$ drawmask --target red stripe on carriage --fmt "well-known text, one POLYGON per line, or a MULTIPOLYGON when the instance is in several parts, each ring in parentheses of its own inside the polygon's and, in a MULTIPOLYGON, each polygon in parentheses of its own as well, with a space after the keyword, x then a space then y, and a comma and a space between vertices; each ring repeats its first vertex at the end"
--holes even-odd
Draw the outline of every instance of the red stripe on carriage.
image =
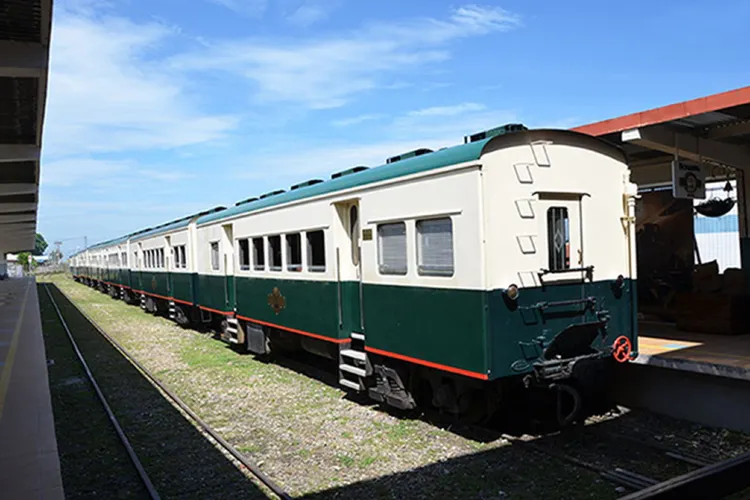
POLYGON ((202 306, 197 306, 201 309, 218 314, 224 315, 226 316, 230 316, 234 313, 229 312, 221 311, 202 306))
POLYGON ((409 362, 426 366, 433 368, 458 374, 473 378, 484 380, 488 380, 489 378, 488 374, 483 374, 462 369, 422 360, 399 354, 393 353, 372 347, 366 346, 365 350, 372 353, 394 358, 409 362))
POLYGON ((317 334, 296 329, 279 325, 272 323, 259 320, 239 315, 237 317, 240 319, 272 327, 299 334, 320 340, 326 341, 339 344, 349 342, 349 339, 338 339, 324 336, 317 334))

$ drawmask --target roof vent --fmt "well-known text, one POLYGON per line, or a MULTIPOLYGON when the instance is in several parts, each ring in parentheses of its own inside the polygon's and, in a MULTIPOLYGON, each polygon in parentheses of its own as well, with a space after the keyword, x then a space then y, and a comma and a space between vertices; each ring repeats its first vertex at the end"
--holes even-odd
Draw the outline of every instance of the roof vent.
POLYGON ((244 200, 238 201, 240 202, 235 203, 235 206, 239 206, 245 204, 255 201, 256 201, 260 198, 256 197, 252 197, 244 200))
POLYGON ((344 176, 349 175, 363 171, 368 170, 369 167, 365 166, 356 166, 349 169, 343 171, 337 172, 331 175, 331 179, 336 179, 344 176))
POLYGON ((285 192, 284 190, 277 190, 267 193, 264 194, 260 196, 260 199, 264 199, 269 197, 281 194, 285 192))
POLYGON ((519 131, 527 130, 529 129, 522 124, 508 124, 468 136, 464 136, 464 144, 470 143, 497 136, 519 131))
POLYGON ((306 187, 321 183, 324 181, 320 179, 313 179, 297 184, 293 185, 290 190, 295 190, 306 187))
POLYGON ((386 161, 387 164, 393 163, 402 160, 422 155, 434 152, 433 150, 426 148, 421 148, 406 153, 388 158, 386 161))

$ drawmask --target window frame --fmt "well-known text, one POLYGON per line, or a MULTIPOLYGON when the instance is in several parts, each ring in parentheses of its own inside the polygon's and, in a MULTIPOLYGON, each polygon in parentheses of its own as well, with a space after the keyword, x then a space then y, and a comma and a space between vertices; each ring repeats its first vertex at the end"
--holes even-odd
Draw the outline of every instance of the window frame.
POLYGON ((266 237, 269 262, 268 270, 274 272, 279 272, 283 271, 284 267, 284 254, 283 250, 281 234, 274 234, 266 237), (280 262, 278 266, 274 265, 274 254, 272 242, 272 239, 278 239, 278 254, 280 262))
POLYGON ((379 274, 389 276, 404 276, 408 275, 409 269, 408 236, 409 234, 406 221, 391 221, 377 224, 376 228, 377 236, 377 262, 379 274), (403 250, 403 257, 404 267, 402 273, 400 268, 396 269, 390 269, 385 267, 384 260, 383 235, 381 231, 384 228, 398 226, 403 227, 403 245, 401 245, 403 250))
POLYGON ((569 252, 571 242, 570 233, 570 219, 567 206, 549 206, 546 214, 547 228, 547 237, 548 269, 551 271, 565 271, 571 269, 571 260, 569 252), (556 230, 562 221, 563 241, 562 248, 558 250, 555 243, 556 230), (559 211, 563 217, 556 218, 553 211, 559 211))
POLYGON ((252 260, 250 246, 250 238, 240 238, 236 240, 237 242, 237 247, 238 269, 241 271, 251 271, 251 262, 252 260), (242 245, 243 241, 245 244, 245 249, 244 254, 246 258, 246 264, 243 264, 243 252, 242 245))
POLYGON ((263 236, 256 236, 248 239, 252 240, 252 259, 251 257, 253 271, 266 271, 266 238, 263 236), (260 243, 260 252, 258 252, 258 248, 255 243, 259 241, 260 243), (258 264, 257 256, 260 256, 260 264, 258 264))
POLYGON ((327 264, 326 253, 326 231, 323 229, 317 229, 309 231, 305 231, 305 238, 307 253, 307 271, 315 273, 322 273, 326 271, 327 264), (321 235, 320 240, 322 247, 320 250, 323 263, 322 265, 317 265, 313 264, 313 247, 311 244, 310 235, 318 233, 321 235))
POLYGON ((290 272, 301 272, 303 268, 302 234, 299 232, 294 232, 284 234, 284 242, 286 246, 286 270, 290 272), (296 245, 297 245, 296 252, 298 255, 298 262, 296 263, 292 262, 294 256, 293 253, 292 243, 290 239, 297 238, 296 245))
POLYGON ((209 269, 212 271, 221 271, 220 245, 219 239, 214 241, 209 241, 209 269), (216 255, 216 268, 214 265, 214 255, 216 255), (216 252, 214 254, 214 248, 216 248, 216 252))
POLYGON ((449 278, 455 276, 455 250, 454 227, 453 218, 449 216, 437 216, 433 217, 422 218, 415 220, 415 239, 416 249, 415 253, 417 274, 420 276, 449 278), (435 221, 448 221, 450 232, 450 255, 451 261, 449 269, 441 269, 437 266, 425 266, 421 261, 424 254, 423 245, 423 235, 420 224, 433 222, 435 221), (429 268, 435 267, 434 270, 429 268))

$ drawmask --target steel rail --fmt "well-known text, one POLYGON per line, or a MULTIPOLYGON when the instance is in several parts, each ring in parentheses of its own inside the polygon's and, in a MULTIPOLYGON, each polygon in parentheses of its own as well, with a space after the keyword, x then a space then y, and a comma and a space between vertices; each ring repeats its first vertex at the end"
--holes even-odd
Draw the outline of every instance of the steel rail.
POLYGON ((149 477, 126 436, 93 375, 70 330, 65 319, 49 289, 48 285, 45 284, 45 290, 69 339, 78 358, 83 368, 109 418, 128 454, 150 496, 154 500, 159 500, 160 497, 149 477))
POLYGON ((175 394, 170 390, 139 362, 123 347, 103 330, 99 325, 82 310, 61 290, 55 284, 55 287, 82 316, 97 330, 99 334, 107 340, 127 359, 170 399, 192 419, 223 448, 250 471, 253 475, 283 500, 291 500, 291 496, 280 486, 267 476, 254 464, 249 461, 237 450, 220 436, 194 412, 175 394))

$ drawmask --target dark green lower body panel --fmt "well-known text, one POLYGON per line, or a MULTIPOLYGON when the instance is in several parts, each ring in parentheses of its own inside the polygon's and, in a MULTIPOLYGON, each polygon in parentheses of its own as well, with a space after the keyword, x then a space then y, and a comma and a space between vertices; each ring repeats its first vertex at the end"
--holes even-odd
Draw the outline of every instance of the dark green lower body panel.
POLYGON ((570 326, 597 322, 599 317, 608 317, 605 331, 590 344, 595 349, 605 350, 610 347, 616 338, 623 335, 630 339, 634 350, 637 350, 637 322, 636 281, 625 280, 620 289, 613 280, 581 284, 556 284, 543 287, 521 289, 516 304, 507 300, 501 290, 488 293, 491 357, 491 378, 506 377, 531 371, 531 364, 540 359, 544 351, 558 334, 570 326), (582 302, 572 304, 568 302, 591 297, 595 300, 594 307, 588 310, 582 302))
POLYGON ((489 367, 484 304, 486 294, 482 291, 375 285, 365 285, 364 290, 365 330, 368 347, 450 368, 486 376, 489 367))
POLYGON ((170 292, 168 284, 168 274, 163 272, 143 271, 136 272, 138 276, 138 287, 133 287, 147 294, 155 295, 164 298, 170 297, 170 292))
POLYGON ((339 327, 338 310, 338 298, 339 288, 337 282, 327 282, 300 280, 288 280, 245 278, 236 277, 235 281, 237 302, 237 315, 254 320, 331 339, 348 339, 351 331, 339 327))
POLYGON ((195 304, 195 284, 197 275, 193 273, 170 273, 171 285, 171 297, 178 301, 187 302, 191 304, 195 304))
POLYGON ((197 284, 196 303, 202 307, 224 312, 231 312, 234 306, 228 303, 229 296, 226 277, 222 276, 202 275, 197 275, 197 284))

